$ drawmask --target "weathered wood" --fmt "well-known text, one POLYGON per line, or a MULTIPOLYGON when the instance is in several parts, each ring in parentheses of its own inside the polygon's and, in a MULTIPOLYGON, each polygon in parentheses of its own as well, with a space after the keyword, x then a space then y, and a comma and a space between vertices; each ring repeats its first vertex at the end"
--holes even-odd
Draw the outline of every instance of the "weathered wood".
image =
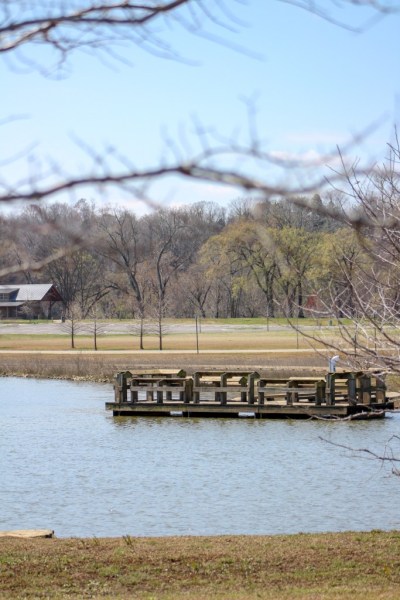
POLYGON ((360 400, 362 404, 366 405, 370 405, 371 403, 371 377, 368 375, 363 375, 359 378, 360 382, 360 393, 361 395, 360 400))
POLYGON ((232 372, 198 371, 191 377, 176 376, 159 372, 150 372, 133 375, 128 370, 118 374, 115 379, 115 402, 106 403, 106 408, 113 410, 115 415, 130 414, 154 414, 167 415, 176 411, 187 416, 196 413, 208 416, 238 416, 242 413, 264 418, 278 416, 305 416, 316 413, 325 415, 336 414, 340 416, 360 412, 365 405, 379 409, 389 407, 386 401, 386 387, 383 381, 373 373, 350 372, 328 373, 325 380, 320 377, 261 378, 257 372, 232 372), (211 394, 215 397, 209 401, 202 401, 202 396, 211 394), (146 401, 140 401, 139 393, 146 394, 146 401), (126 393, 130 390, 130 402, 126 393))
POLYGON ((351 404, 356 404, 357 402, 357 381, 356 376, 354 373, 350 373, 352 374, 349 374, 348 383, 348 399, 351 404))
POLYGON ((155 385, 153 386, 131 386, 131 390, 140 391, 147 391, 149 390, 153 392, 177 392, 175 393, 181 392, 185 390, 185 386, 183 385, 176 386, 166 385, 155 385))
POLYGON ((257 418, 279 417, 284 418, 307 418, 315 414, 323 416, 330 415, 345 416, 348 414, 346 405, 337 406, 333 407, 304 404, 300 404, 289 406, 285 403, 270 403, 262 405, 255 404, 251 405, 247 403, 229 403, 222 405, 219 403, 194 403, 188 404, 176 402, 172 404, 165 404, 160 405, 155 403, 149 404, 145 403, 118 405, 111 406, 111 402, 106 408, 112 408, 115 416, 175 416, 178 412, 187 417, 189 416, 238 417, 242 414, 254 415, 257 418))
POLYGON ((326 391, 326 382, 323 380, 321 380, 316 382, 316 394, 315 399, 316 405, 321 405, 325 399, 326 391))
POLYGON ((260 378, 260 377, 259 373, 255 372, 253 372, 249 374, 247 383, 248 387, 248 400, 249 404, 254 404, 255 400, 255 380, 260 378))
POLYGON ((277 391, 278 394, 283 395, 290 393, 294 393, 302 395, 315 395, 316 391, 315 387, 302 388, 298 388, 293 386, 281 386, 277 387, 271 386, 265 386, 265 392, 272 392, 277 391))
POLYGON ((377 403, 383 403, 385 402, 386 392, 386 385, 384 381, 379 377, 375 377, 375 382, 376 380, 375 387, 376 391, 375 395, 375 399, 377 403))
POLYGON ((197 386, 195 389, 200 392, 207 393, 211 393, 215 391, 217 388, 219 392, 234 392, 232 393, 239 392, 247 392, 248 388, 246 387, 236 387, 228 386, 215 388, 213 387, 201 385, 202 386, 197 386))
POLYGON ((47 529, 41 529, 39 530, 20 530, 4 531, 0 531, 0 537, 26 538, 54 538, 54 531, 47 529))
POLYGON ((327 376, 326 398, 326 404, 329 406, 334 405, 335 395, 335 381, 334 374, 330 373, 327 376))
POLYGON ((124 371, 116 374, 115 379, 116 384, 115 385, 115 402, 127 402, 128 386, 129 386, 128 382, 132 375, 130 371, 124 371))

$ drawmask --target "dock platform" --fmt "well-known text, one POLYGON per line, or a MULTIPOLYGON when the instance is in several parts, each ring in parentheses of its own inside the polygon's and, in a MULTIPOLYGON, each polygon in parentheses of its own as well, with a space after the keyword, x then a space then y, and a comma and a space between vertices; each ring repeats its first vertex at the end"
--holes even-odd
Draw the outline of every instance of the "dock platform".
POLYGON ((266 418, 329 418, 340 419, 370 413, 384 415, 384 411, 394 409, 394 402, 387 396, 385 383, 372 373, 356 372, 329 373, 319 377, 293 377, 283 378, 263 377, 257 372, 232 371, 228 372, 199 371, 188 377, 184 371, 175 372, 143 372, 134 374, 129 371, 117 373, 115 380, 115 402, 106 402, 106 409, 112 411, 114 416, 171 416, 213 418, 230 418, 249 417, 261 419, 266 418))

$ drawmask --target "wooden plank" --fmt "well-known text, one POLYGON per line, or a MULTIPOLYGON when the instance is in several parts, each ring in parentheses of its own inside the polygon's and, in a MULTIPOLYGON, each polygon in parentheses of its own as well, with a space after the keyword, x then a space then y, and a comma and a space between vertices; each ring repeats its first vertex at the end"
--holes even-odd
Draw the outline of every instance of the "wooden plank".
POLYGON ((219 393, 217 392, 248 392, 250 388, 246 387, 236 386, 226 386, 222 387, 216 386, 194 386, 193 389, 194 392, 204 392, 208 393, 213 392, 219 393))
POLYGON ((324 377, 298 377, 294 376, 288 378, 288 381, 298 381, 303 382, 301 381, 310 382, 314 382, 325 381, 324 377))
POLYGON ((316 395, 316 388, 308 388, 286 387, 272 387, 268 386, 260 389, 263 393, 267 394, 271 394, 275 393, 280 394, 293 393, 301 395, 307 394, 312 395, 316 395))
POLYGON ((258 381, 259 386, 263 386, 269 384, 273 385, 274 384, 287 384, 288 382, 288 378, 263 378, 258 381))
POLYGON ((258 410, 260 414, 266 414, 286 416, 297 416, 301 415, 310 416, 314 415, 319 416, 335 415, 336 416, 346 416, 348 405, 336 406, 323 406, 303 404, 301 405, 280 405, 273 403, 269 403, 264 405, 259 406, 258 410))
POLYGON ((266 418, 269 416, 294 417, 328 416, 332 415, 337 416, 347 416, 349 405, 334 406, 298 405, 288 405, 285 403, 269 403, 265 405, 237 403, 229 403, 222 405, 220 403, 210 402, 195 404, 188 404, 179 402, 165 404, 147 403, 126 404, 122 405, 114 404, 115 415, 130 416, 136 415, 140 416, 151 415, 168 416, 172 413, 182 413, 187 416, 202 415, 213 416, 217 417, 222 416, 236 416, 240 413, 245 413, 266 418))
POLYGON ((20 530, 4 531, 0 531, 0 537, 26 538, 54 538, 54 531, 47 529, 41 529, 39 530, 20 530))
POLYGON ((186 387, 178 386, 131 386, 130 389, 132 391, 140 391, 147 392, 145 391, 156 392, 184 392, 186 387))

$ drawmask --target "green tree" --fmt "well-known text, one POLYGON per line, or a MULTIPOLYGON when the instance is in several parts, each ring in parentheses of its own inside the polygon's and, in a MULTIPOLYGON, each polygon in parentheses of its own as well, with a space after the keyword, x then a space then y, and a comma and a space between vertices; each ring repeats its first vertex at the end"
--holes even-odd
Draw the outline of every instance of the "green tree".
POLYGON ((271 237, 274 243, 276 249, 278 269, 278 283, 283 295, 286 315, 291 318, 295 316, 302 318, 304 317, 304 302, 307 291, 309 291, 309 280, 316 258, 316 247, 318 239, 318 234, 309 232, 300 228, 286 226, 279 229, 271 230, 271 237))

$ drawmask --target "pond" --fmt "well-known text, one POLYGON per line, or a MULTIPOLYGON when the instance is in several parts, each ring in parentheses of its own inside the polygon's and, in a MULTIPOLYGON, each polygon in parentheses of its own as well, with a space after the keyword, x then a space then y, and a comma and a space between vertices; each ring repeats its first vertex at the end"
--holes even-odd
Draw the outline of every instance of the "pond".
POLYGON ((349 452, 329 444, 326 440, 356 448, 365 447, 382 452, 388 439, 399 432, 400 414, 372 422, 343 422, 239 419, 131 418, 117 418, 104 410, 104 402, 113 398, 112 385, 13 378, 0 380, 0 530, 43 528, 54 529, 57 536, 119 536, 127 534, 142 536, 239 534, 266 534, 400 528, 400 519, 397 509, 400 481, 378 462, 355 457, 349 452))

